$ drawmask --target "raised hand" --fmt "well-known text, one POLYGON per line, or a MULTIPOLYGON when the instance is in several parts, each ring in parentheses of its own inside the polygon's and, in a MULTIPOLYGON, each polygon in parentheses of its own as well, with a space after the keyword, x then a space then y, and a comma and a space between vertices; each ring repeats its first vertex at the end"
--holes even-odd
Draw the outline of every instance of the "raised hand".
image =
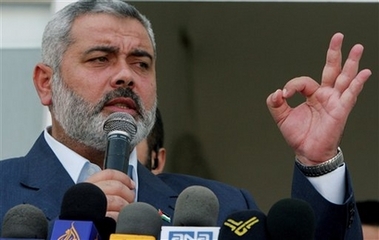
POLYGON ((359 64, 363 51, 363 46, 359 44, 353 46, 345 63, 342 68, 342 56, 341 49, 344 36, 340 33, 336 33, 331 39, 326 59, 326 63, 322 74, 321 85, 311 78, 304 76, 292 79, 284 86, 283 90, 278 90, 271 94, 267 99, 267 104, 270 112, 286 141, 293 149, 298 159, 305 165, 314 165, 325 161, 336 155, 338 146, 340 142, 348 116, 356 102, 358 96, 362 89, 364 84, 371 74, 371 70, 365 69, 358 72, 359 64), (301 93, 306 98, 305 102, 293 108, 285 101, 297 92, 301 93))

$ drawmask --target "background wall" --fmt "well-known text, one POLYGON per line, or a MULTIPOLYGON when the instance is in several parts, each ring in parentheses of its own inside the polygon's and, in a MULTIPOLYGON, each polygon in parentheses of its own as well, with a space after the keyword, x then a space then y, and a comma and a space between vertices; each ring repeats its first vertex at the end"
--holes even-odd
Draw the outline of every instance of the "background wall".
POLYGON ((178 171, 208 176, 250 190, 261 207, 266 211, 277 200, 289 196, 290 192, 294 155, 285 142, 266 108, 265 99, 270 93, 283 86, 290 79, 297 76, 308 75, 319 80, 325 60, 325 56, 330 38, 335 32, 340 31, 345 34, 345 39, 343 51, 345 58, 353 44, 360 42, 366 47, 361 66, 373 69, 373 75, 363 91, 349 119, 341 146, 353 178, 357 199, 375 198, 379 200, 378 103, 378 31, 378 4, 338 3, 260 3, 256 2, 220 3, 199 2, 195 3, 145 3, 135 2, 135 6, 150 19, 155 30, 158 48, 158 83, 159 103, 163 116, 167 137, 166 146, 168 150, 168 171, 178 171), (198 171, 203 165, 208 165, 211 171, 198 171))
POLYGON ((35 65, 40 59, 40 48, 43 30, 45 25, 51 17, 50 4, 46 3, 38 3, 33 1, 21 3, 5 3, 1 0, 0 3, 0 89, 1 93, 0 102, 0 134, 1 138, 0 145, 0 159, 26 154, 37 137, 41 132, 45 125, 45 119, 44 114, 47 110, 43 108, 34 89, 32 78, 33 70, 35 65))
MULTIPOLYGON (((286 144, 268 112, 265 102, 266 97, 293 77, 307 75, 319 80, 325 60, 325 56, 330 38, 338 30, 346 35, 343 51, 345 58, 353 44, 360 42, 366 47, 361 66, 372 70, 373 74, 361 94, 348 122, 341 146, 353 179, 357 199, 379 199, 378 77, 379 55, 378 3, 315 3, 211 2, 132 2, 136 7, 150 19, 155 30, 158 48, 158 60, 157 71, 159 102, 165 125, 168 160, 166 171, 185 172, 215 179, 247 189, 252 193, 263 210, 267 211, 274 202, 290 195, 294 155, 286 144)), ((25 154, 42 129, 38 124, 43 121, 42 112, 37 96, 32 94, 33 88, 31 74, 38 49, 27 51, 20 49, 1 51, 2 115, 1 149, 3 157, 25 154), (22 136, 14 135, 22 128, 22 136), (27 94, 23 92, 24 88, 32 89, 27 94), (22 75, 14 74, 25 71, 22 75)), ((293 104, 303 99, 297 96, 293 104)))

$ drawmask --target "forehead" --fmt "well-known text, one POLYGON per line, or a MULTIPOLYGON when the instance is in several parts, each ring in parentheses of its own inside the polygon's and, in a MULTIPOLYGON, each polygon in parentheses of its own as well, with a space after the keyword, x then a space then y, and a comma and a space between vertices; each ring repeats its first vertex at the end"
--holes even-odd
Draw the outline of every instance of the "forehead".
POLYGON ((153 52, 153 48, 151 40, 145 27, 136 19, 129 17, 119 17, 104 13, 99 13, 95 14, 88 14, 77 17, 73 23, 70 33, 74 45, 79 43, 82 44, 93 44, 114 45, 112 44, 121 45, 125 47, 133 47, 142 48, 153 52))

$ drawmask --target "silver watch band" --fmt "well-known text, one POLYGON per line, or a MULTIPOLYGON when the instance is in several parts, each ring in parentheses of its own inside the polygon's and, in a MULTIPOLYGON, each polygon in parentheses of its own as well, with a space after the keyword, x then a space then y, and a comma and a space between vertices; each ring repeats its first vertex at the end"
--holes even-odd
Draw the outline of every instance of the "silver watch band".
POLYGON ((343 165, 344 161, 342 150, 338 147, 338 150, 337 155, 330 159, 320 164, 313 166, 307 166, 303 164, 296 158, 296 159, 295 163, 304 174, 305 175, 309 177, 317 177, 331 172, 343 165))

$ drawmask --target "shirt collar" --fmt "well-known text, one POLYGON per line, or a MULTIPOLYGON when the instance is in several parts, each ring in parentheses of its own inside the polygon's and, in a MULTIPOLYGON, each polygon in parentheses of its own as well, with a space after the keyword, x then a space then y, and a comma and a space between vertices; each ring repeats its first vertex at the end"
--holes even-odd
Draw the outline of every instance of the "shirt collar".
POLYGON ((44 134, 45 139, 47 143, 55 154, 60 162, 68 173, 74 182, 76 183, 80 173, 84 165, 88 160, 78 154, 59 142, 50 135, 48 130, 52 127, 49 127, 45 129, 44 134))

